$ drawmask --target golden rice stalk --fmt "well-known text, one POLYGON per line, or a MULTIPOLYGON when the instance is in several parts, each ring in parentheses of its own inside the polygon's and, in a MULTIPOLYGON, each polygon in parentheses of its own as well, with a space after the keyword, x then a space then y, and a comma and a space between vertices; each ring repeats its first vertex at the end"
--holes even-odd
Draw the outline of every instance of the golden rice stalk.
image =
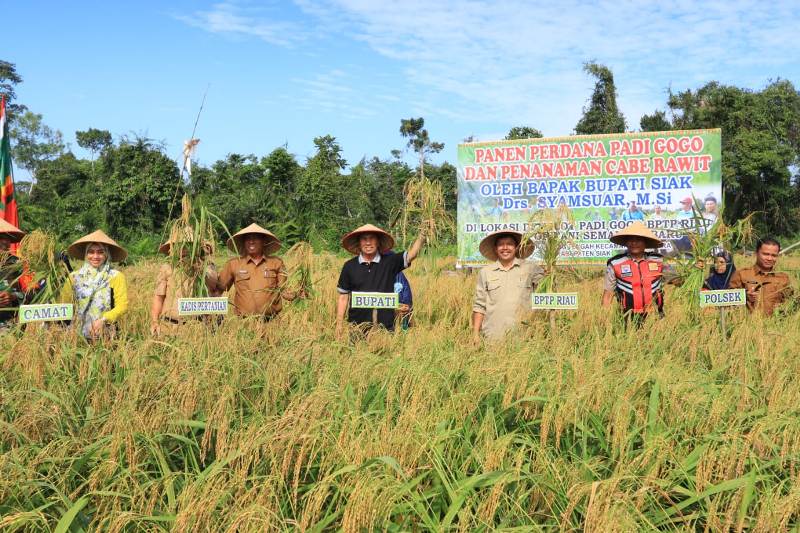
POLYGON ((699 306, 697 292, 702 289, 707 273, 706 265, 710 263, 714 255, 720 251, 725 250, 732 253, 737 248, 752 243, 753 237, 753 229, 750 215, 736 222, 732 227, 725 224, 721 212, 713 225, 706 226, 707 221, 703 218, 698 208, 693 205, 694 219, 693 227, 677 232, 677 236, 684 236, 689 239, 692 247, 692 254, 676 258, 675 269, 682 282, 680 288, 675 295, 689 303, 694 316, 699 306))
POLYGON ((220 225, 227 234, 227 229, 219 218, 205 208, 193 209, 189 197, 185 193, 181 202, 181 215, 169 225, 169 239, 172 243, 169 254, 174 274, 181 284, 190 291, 193 297, 208 296, 208 291, 205 282, 205 273, 214 266, 212 259, 217 239, 216 225, 220 225))
POLYGON ((447 211, 445 205, 445 199, 441 184, 422 176, 413 178, 407 181, 404 187, 404 203, 395 220, 399 222, 401 234, 404 242, 407 242, 408 234, 414 227, 420 234, 425 234, 430 244, 436 244, 443 233, 454 231, 455 225, 453 218, 447 211))
POLYGON ((48 270, 54 268, 56 264, 54 251, 56 242, 55 238, 49 234, 37 229, 23 237, 18 250, 18 257, 26 263, 30 269, 38 272, 48 270))
POLYGON ((61 287, 67 275, 66 270, 56 257, 56 238, 50 234, 39 230, 34 230, 25 236, 20 243, 18 251, 18 256, 23 264, 25 269, 32 277, 36 284, 41 285, 42 289, 33 294, 33 302, 38 303, 49 303, 55 301, 60 292, 61 287))
POLYGON ((540 258, 542 266, 546 274, 537 287, 537 292, 553 292, 556 288, 556 281, 557 271, 555 267, 563 249, 576 245, 571 230, 574 225, 574 219, 570 209, 562 205, 555 209, 536 210, 530 217, 527 223, 527 229, 522 236, 522 242, 527 242, 530 238, 534 242, 536 258, 540 258))
POLYGON ((308 295, 312 294, 313 288, 312 270, 313 256, 313 248, 308 242, 298 242, 289 249, 284 256, 286 267, 288 272, 288 276, 286 284, 287 289, 291 291, 296 291, 308 295))

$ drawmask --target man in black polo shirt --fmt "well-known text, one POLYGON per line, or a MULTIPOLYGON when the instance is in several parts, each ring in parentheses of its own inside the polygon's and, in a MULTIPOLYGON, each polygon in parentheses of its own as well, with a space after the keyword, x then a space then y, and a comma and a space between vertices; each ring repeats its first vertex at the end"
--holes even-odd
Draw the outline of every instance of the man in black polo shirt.
MULTIPOLYGON (((366 224, 345 235, 342 240, 342 246, 355 256, 346 262, 342 269, 338 283, 338 291, 336 323, 336 334, 341 337, 345 313, 348 309, 351 292, 370 292, 393 293, 395 278, 398 273, 408 267, 417 256, 424 240, 424 235, 420 234, 409 250, 401 253, 385 254, 394 247, 394 239, 386 232, 371 224, 366 224)), ((350 308, 348 312, 348 321, 355 324, 373 323, 373 309, 350 308)), ((393 309, 378 309, 377 314, 377 322, 390 331, 394 329, 395 313, 393 309)))

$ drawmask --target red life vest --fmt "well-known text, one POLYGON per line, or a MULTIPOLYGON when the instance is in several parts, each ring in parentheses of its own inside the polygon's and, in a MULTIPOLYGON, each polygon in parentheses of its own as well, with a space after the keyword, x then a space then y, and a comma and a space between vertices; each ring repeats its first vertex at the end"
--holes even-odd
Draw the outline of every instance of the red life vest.
POLYGON ((662 255, 654 253, 645 253, 644 259, 636 261, 627 254, 620 254, 608 260, 607 265, 613 269, 616 281, 615 291, 623 312, 640 313, 646 313, 653 303, 661 315, 663 311, 663 305, 664 299, 662 286, 663 264, 662 255))

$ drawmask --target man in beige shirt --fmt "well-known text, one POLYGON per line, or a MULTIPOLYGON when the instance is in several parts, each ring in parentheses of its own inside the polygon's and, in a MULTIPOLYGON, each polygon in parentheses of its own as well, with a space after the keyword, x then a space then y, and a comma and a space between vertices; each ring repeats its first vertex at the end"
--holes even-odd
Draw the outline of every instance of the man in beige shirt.
POLYGON ((533 253, 533 243, 529 240, 521 246, 522 234, 514 231, 501 231, 490 234, 480 242, 481 255, 494 262, 479 271, 472 317, 473 336, 477 341, 481 334, 490 339, 499 339, 519 323, 521 316, 531 308, 531 295, 536 285, 544 275, 543 268, 523 260, 533 253))
MULTIPOLYGON (((193 285, 195 281, 189 276, 182 272, 187 263, 193 260, 189 257, 191 253, 193 237, 189 231, 184 238, 176 240, 172 238, 160 246, 159 252, 172 257, 177 263, 177 272, 172 263, 161 265, 156 282, 151 308, 151 334, 158 335, 162 333, 162 325, 177 325, 184 322, 184 318, 178 314, 178 299, 195 297, 193 285)), ((204 282, 208 296, 216 297, 221 293, 217 289, 218 276, 214 263, 208 260, 213 248, 210 243, 204 243, 194 252, 198 255, 194 259, 197 270, 204 268, 204 282)))

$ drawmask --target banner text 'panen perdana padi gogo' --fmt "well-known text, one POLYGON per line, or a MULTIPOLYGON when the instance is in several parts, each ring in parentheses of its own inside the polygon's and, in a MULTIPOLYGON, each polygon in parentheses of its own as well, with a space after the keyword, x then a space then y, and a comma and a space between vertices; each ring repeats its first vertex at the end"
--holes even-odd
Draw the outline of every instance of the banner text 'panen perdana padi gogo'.
POLYGON ((486 262, 477 249, 485 234, 503 229, 527 232, 527 223, 537 210, 569 207, 574 222, 563 222, 575 245, 562 251, 560 263, 603 264, 607 258, 619 252, 619 247, 609 242, 608 237, 634 220, 641 220, 661 238, 669 242, 680 231, 697 227, 701 216, 705 226, 713 223, 722 207, 721 188, 721 130, 713 129, 661 132, 649 132, 470 143, 458 145, 458 252, 460 265, 478 265, 486 262))

